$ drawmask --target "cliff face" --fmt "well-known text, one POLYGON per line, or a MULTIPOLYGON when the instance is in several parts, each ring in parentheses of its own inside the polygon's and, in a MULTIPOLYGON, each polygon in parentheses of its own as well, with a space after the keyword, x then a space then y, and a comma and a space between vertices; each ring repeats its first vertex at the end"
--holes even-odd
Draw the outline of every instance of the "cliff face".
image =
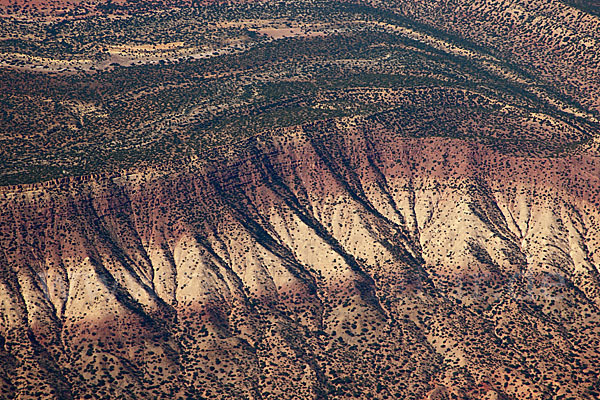
POLYGON ((237 151, 215 153, 207 162, 192 161, 184 167, 147 170, 121 175, 9 188, 1 192, 0 325, 1 391, 6 398, 172 397, 209 398, 336 398, 365 397, 442 398, 454 393, 461 398, 595 398, 599 372, 600 165, 597 158, 583 154, 555 158, 515 157, 461 139, 407 138, 374 122, 355 118, 321 122, 287 130, 283 135, 261 136, 242 144, 237 151))

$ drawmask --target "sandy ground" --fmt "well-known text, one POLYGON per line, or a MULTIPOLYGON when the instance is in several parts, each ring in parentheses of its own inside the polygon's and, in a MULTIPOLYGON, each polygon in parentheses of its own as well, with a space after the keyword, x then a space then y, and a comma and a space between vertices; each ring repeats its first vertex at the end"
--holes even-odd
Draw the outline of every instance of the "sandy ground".
MULTIPOLYGON (((228 45, 218 48, 201 48, 187 45, 180 41, 161 44, 147 44, 115 45, 108 48, 109 57, 101 61, 96 61, 89 59, 66 60, 38 57, 17 53, 0 53, 0 66, 23 70, 31 70, 47 72, 69 72, 103 70, 115 65, 128 66, 144 64, 154 64, 162 62, 177 62, 187 59, 198 59, 209 58, 246 51, 256 44, 232 39, 228 45)), ((245 27, 260 34, 265 36, 267 40, 278 40, 288 38, 313 37, 325 36, 331 32, 320 26, 300 26, 284 28, 269 26, 274 21, 264 21, 248 20, 250 21, 235 22, 219 24, 219 28, 245 27)))

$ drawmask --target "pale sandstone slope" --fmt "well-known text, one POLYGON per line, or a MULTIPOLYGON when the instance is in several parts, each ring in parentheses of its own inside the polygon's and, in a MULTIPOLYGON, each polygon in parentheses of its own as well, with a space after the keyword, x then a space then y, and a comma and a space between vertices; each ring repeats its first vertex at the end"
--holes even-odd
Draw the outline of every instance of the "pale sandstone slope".
POLYGON ((134 173, 5 189, 1 194, 1 356, 8 367, 0 375, 8 398, 77 398, 83 396, 196 396, 239 398, 348 398, 355 396, 422 398, 453 394, 461 398, 544 398, 562 395, 591 399, 599 371, 599 225, 600 177, 598 159, 584 154, 554 158, 516 157, 458 139, 402 137, 370 120, 357 118, 317 123, 287 130, 285 134, 251 139, 235 151, 213 155, 215 161, 174 171, 145 170, 134 173))

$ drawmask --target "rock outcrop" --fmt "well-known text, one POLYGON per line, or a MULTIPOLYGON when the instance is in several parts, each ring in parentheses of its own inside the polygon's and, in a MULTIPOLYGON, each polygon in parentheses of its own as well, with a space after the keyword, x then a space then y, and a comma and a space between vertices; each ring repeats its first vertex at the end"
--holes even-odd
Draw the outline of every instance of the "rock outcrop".
POLYGON ((584 151, 561 157, 515 156, 463 139, 406 137, 371 118, 344 118, 313 123, 245 141, 234 148, 215 150, 206 161, 183 162, 172 168, 150 168, 126 173, 5 188, 0 193, 0 360, 0 392, 7 398, 327 398, 533 398, 596 398, 599 370, 600 160, 584 151))

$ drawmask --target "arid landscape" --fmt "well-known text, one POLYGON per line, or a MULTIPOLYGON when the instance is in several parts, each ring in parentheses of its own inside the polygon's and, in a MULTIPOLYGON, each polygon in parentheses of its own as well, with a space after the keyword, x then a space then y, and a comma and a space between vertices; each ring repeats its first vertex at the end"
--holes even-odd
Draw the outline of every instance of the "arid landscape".
POLYGON ((600 3, 585 0, 365 1, 212 2, 208 1, 0 1, 0 399, 581 399, 600 399, 600 3))

